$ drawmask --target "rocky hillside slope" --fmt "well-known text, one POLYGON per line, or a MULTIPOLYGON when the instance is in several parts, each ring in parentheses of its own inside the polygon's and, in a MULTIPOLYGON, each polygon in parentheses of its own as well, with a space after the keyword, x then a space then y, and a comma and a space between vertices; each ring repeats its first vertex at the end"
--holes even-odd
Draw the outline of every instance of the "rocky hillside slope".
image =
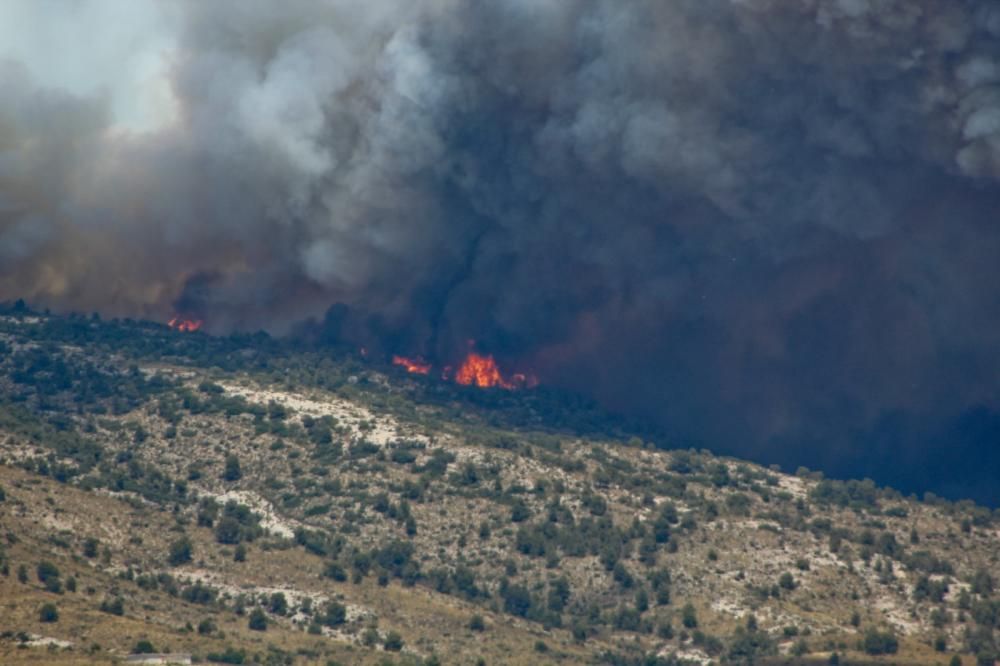
POLYGON ((905 496, 867 481, 833 481, 804 469, 793 475, 640 435, 573 397, 540 389, 520 391, 458 387, 369 362, 346 351, 297 350, 263 336, 216 338, 150 324, 46 316, 15 309, 0 320, 0 663, 109 663, 134 651, 189 652, 194 660, 234 663, 542 664, 547 663, 951 663, 992 663, 1000 617, 1000 515, 969 503, 905 496))

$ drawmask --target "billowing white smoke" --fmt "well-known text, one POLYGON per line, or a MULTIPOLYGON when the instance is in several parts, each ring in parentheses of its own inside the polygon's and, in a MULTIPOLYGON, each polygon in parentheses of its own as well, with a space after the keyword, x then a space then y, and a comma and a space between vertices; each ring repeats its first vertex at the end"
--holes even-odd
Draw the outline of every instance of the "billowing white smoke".
MULTIPOLYGON (((0 219, 1 297, 23 295, 58 306, 165 315, 191 274, 211 272, 217 321, 275 325, 274 308, 316 313, 337 299, 389 308, 440 263, 462 263, 469 248, 469 220, 448 218, 449 211, 469 207, 521 245, 537 231, 511 199, 546 196, 553 215, 565 213, 581 182, 590 178, 648 188, 670 200, 700 199, 731 218, 734 233, 786 246, 800 236, 804 224, 869 238, 886 232, 896 213, 895 183, 872 182, 872 163, 918 161, 930 168, 994 182, 1000 175, 1000 69, 996 48, 1000 11, 989 2, 916 2, 909 0, 594 2, 333 1, 166 3, 124 10, 119 2, 23 2, 4 3, 2 23, 9 36, 46 34, 41 44, 10 46, 2 77, 3 215, 0 219), (120 131, 122 100, 145 98, 159 75, 168 77, 174 99, 124 119, 153 129, 120 131), (495 123, 494 145, 467 144, 492 132, 468 123, 495 123), (78 90, 80 77, 106 89, 105 96, 78 90), (93 44, 105 45, 90 70, 83 69, 93 44)), ((627 211, 615 211, 607 223, 628 225, 627 211)))

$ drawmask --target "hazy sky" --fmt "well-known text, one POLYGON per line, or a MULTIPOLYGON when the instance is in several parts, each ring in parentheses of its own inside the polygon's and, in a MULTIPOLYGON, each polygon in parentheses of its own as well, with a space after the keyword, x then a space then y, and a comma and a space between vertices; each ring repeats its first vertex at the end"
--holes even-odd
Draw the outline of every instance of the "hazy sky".
POLYGON ((11 0, 0 3, 0 58, 20 62, 38 85, 69 91, 75 95, 101 97, 110 105, 114 125, 135 131, 153 129, 170 121, 173 115, 173 98, 170 88, 170 66, 176 50, 174 12, 155 0, 132 2, 125 0, 11 0))

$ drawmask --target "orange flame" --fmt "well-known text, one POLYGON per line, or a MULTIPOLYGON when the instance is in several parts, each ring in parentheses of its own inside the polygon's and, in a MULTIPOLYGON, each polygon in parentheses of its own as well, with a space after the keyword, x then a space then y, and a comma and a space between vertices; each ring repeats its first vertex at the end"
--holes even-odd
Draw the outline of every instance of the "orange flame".
MULTIPOLYGON (((458 366, 446 365, 439 369, 440 378, 445 381, 452 381, 461 385, 482 388, 500 388, 511 390, 537 387, 539 383, 535 374, 519 372, 506 375, 502 372, 491 354, 480 354, 471 350, 476 342, 470 339, 469 344, 470 350, 464 359, 458 366)), ((435 366, 420 356, 409 357, 398 355, 392 355, 392 363, 403 368, 410 373, 422 375, 430 375, 435 366)))
POLYGON ((504 378, 499 369, 492 355, 481 355, 471 351, 455 374, 455 381, 460 384, 469 386, 474 385, 482 388, 499 387, 507 389, 516 389, 515 383, 504 378))
POLYGON ((167 323, 170 328, 182 332, 193 332, 199 330, 203 324, 203 320, 186 319, 176 316, 167 323))
POLYGON ((409 358, 397 355, 394 355, 392 359, 393 364, 403 367, 407 372, 415 374, 428 375, 433 366, 419 357, 409 358))

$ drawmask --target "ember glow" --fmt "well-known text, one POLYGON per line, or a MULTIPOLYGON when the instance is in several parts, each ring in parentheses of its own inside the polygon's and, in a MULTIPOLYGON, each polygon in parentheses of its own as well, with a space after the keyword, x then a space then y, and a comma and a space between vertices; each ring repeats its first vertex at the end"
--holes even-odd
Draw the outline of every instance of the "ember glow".
POLYGON ((425 375, 429 374, 432 368, 431 364, 426 362, 419 357, 409 358, 397 355, 394 355, 392 359, 393 364, 402 367, 411 373, 416 374, 425 375))
POLYGON ((486 355, 470 352, 454 375, 454 381, 458 384, 483 388, 490 388, 497 387, 509 390, 524 388, 532 388, 538 385, 537 378, 533 375, 522 373, 515 373, 505 378, 492 355, 486 355))
MULTIPOLYGON (((514 373, 508 376, 502 372, 491 354, 481 354, 470 351, 457 369, 449 364, 440 369, 440 378, 445 381, 453 381, 457 384, 482 388, 500 388, 511 390, 536 387, 538 383, 537 377, 529 373, 514 373)), ((393 355, 392 363, 403 368, 408 372, 414 374, 429 375, 435 367, 420 356, 412 357, 393 355)), ((475 343, 470 340, 470 346, 475 343)))
POLYGON ((203 324, 202 320, 188 319, 180 317, 174 317, 167 324, 170 328, 182 332, 193 332, 199 330, 203 324))
POLYGON ((509 389, 515 388, 513 384, 509 382, 502 376, 492 355, 481 355, 474 352, 470 352, 463 363, 455 374, 455 381, 461 385, 477 386, 481 388, 498 387, 509 389))

